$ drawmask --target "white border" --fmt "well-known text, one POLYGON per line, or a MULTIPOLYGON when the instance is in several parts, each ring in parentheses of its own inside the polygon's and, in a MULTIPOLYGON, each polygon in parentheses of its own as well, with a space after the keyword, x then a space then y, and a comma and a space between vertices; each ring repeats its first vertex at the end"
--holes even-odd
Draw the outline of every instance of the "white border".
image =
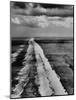
MULTIPOLYGON (((9 98, 10 90, 9 92, 10 88, 10 55, 9 57, 10 53, 10 0, 1 0, 0 3, 0 99, 3 100, 8 100, 9 98)), ((45 3, 43 2, 48 3, 46 2, 50 3, 63 4, 69 4, 76 5, 76 1, 74 0, 45 0, 47 1, 43 0, 11 0, 14 1, 23 1, 28 2, 26 1, 31 2, 38 2, 45 3)), ((76 95, 72 96, 65 96, 49 97, 34 98, 30 98, 30 99, 31 100, 40 100, 38 99, 43 100, 48 100, 52 99, 50 100, 56 100, 54 99, 59 100, 65 100, 63 99, 68 100, 66 99, 71 100, 75 100, 76 95)), ((74 20, 74 23, 76 23, 76 20, 74 20)), ((74 40, 76 44, 76 40, 74 38, 74 40)), ((76 50, 76 46, 74 44, 74 46, 76 50)), ((76 57, 76 53, 74 57, 75 57, 74 60, 76 57)), ((75 64, 76 66, 76 60, 75 59, 75 64)), ((29 100, 28 98, 26 98, 24 99, 29 100)), ((76 12, 76 7, 75 6, 75 10, 76 12)), ((75 14, 75 19, 76 17, 76 13, 75 14)), ((75 66, 74 65, 74 67, 76 70, 75 66)), ((76 92, 76 87, 75 90, 76 92)), ((21 100, 20 98, 19 100, 21 100)), ((75 35, 75 32, 74 33, 75 35)))

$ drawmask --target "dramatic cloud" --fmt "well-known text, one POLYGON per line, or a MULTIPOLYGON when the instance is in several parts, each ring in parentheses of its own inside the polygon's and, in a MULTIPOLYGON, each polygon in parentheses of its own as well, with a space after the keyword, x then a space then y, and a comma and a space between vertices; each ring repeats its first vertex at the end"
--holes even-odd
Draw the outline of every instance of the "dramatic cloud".
POLYGON ((40 16, 27 16, 17 15, 13 15, 11 18, 12 23, 22 25, 29 27, 37 28, 35 27, 39 28, 37 27, 42 28, 43 28, 47 27, 52 24, 56 25, 57 26, 61 26, 67 28, 74 26, 73 25, 73 18, 71 17, 66 18, 58 17, 54 17, 40 16))
MULTIPOLYGON (((23 7, 25 9, 20 8, 22 7, 22 4, 18 5, 20 4, 16 4, 16 6, 12 6, 13 4, 12 5, 11 3, 12 13, 26 15, 37 16, 41 15, 54 16, 59 16, 64 17, 69 16, 73 16, 73 6, 61 6, 57 5, 59 6, 55 5, 57 6, 50 4, 48 9, 48 5, 47 4, 43 4, 42 6, 42 4, 30 3, 25 3, 25 8, 23 7), (46 7, 47 5, 47 9, 46 7), (43 5, 44 5, 44 6, 43 7, 43 5)), ((23 4, 23 6, 24 6, 24 5, 23 4)))
POLYGON ((47 21, 47 17, 43 16, 35 16, 37 17, 29 16, 25 16, 15 15, 17 16, 13 16, 11 19, 12 22, 16 24, 22 25, 30 27, 38 27, 43 28, 48 26, 49 24, 48 19, 47 21))
POLYGON ((19 2, 17 3, 16 1, 15 5, 12 1, 11 6, 11 21, 12 23, 21 25, 33 28, 43 28, 48 27, 48 26, 53 24, 54 25, 56 26, 68 28, 73 27, 73 6, 66 6, 60 5, 56 5, 48 4, 50 5, 46 4, 42 4, 36 3, 38 4, 34 3, 20 3, 19 2))
POLYGON ((12 36, 32 36, 30 37, 35 36, 62 36, 60 37, 65 36, 73 36, 73 15, 74 11, 73 10, 73 6, 62 5, 54 4, 33 3, 17 2, 11 2, 11 7, 10 11, 11 19, 11 32, 12 36))

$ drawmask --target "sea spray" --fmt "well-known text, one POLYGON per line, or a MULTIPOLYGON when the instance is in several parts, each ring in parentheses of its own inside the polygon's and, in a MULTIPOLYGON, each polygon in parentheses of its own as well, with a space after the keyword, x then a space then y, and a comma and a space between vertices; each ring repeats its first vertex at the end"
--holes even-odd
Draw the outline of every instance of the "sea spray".
MULTIPOLYGON (((18 79, 18 83, 15 87, 13 91, 14 92, 11 96, 11 98, 17 98, 21 97, 22 92, 23 94, 24 88, 28 85, 26 84, 30 81, 31 82, 30 80, 31 78, 30 79, 29 74, 36 79, 34 80, 37 87, 38 87, 38 91, 41 96, 45 96, 58 95, 66 95, 67 93, 61 83, 59 77, 58 79, 58 75, 55 72, 51 67, 51 66, 48 61, 48 60, 45 56, 42 49, 34 40, 35 39, 30 39, 29 44, 26 55, 25 56, 23 63, 23 67, 19 72, 17 77, 16 78, 17 81, 18 79), (35 54, 35 57, 36 61, 34 65, 30 62, 33 62, 33 58, 34 58, 33 54, 35 54), (33 70, 30 69, 34 69, 32 68, 36 67, 37 71, 38 72, 36 72, 33 70), (35 77, 34 74, 34 73, 38 73, 37 74, 35 77), (34 66, 35 65, 37 66, 34 66)), ((28 88, 27 91, 29 90, 28 88)), ((34 83, 30 83, 32 84, 34 83)), ((33 91, 32 89, 31 91, 33 91)))
POLYGON ((39 55, 36 54, 37 64, 37 70, 39 81, 39 86, 40 84, 39 88, 39 92, 41 95, 42 96, 49 96, 53 94, 54 92, 53 91, 49 86, 49 79, 48 81, 47 76, 43 67, 44 67, 43 63, 42 63, 40 58, 39 55))
MULTIPOLYGON (((36 42, 34 43, 35 55, 36 55, 36 58, 38 62, 39 62, 39 59, 41 58, 42 59, 42 63, 43 65, 40 64, 39 66, 39 63, 38 63, 38 67, 41 69, 39 71, 41 71, 40 73, 44 73, 42 72, 43 71, 43 66, 44 66, 45 72, 50 84, 48 86, 50 85, 50 86, 54 90, 54 95, 66 95, 67 93, 62 85, 59 78, 58 77, 54 70, 52 70, 51 65, 49 63, 43 52, 42 48, 36 42), (40 56, 40 57, 39 56, 40 56), (40 65, 41 65, 41 66, 40 65)), ((43 91, 43 93, 42 93, 42 90, 44 90, 44 89, 41 88, 44 88, 44 86, 41 85, 40 87, 41 89, 38 89, 41 90, 40 92, 41 92, 41 94, 46 96, 47 94, 44 93, 44 91, 43 91), (44 94, 43 93, 44 93, 44 94)), ((50 88, 45 88, 45 91, 50 88)), ((44 82, 46 82, 43 80, 44 82)), ((40 82, 40 84, 42 83, 40 82)), ((45 85, 45 87, 47 86, 45 85)), ((50 94, 52 94, 51 92, 50 94)), ((39 73, 39 72, 38 72, 39 73)))
POLYGON ((15 62, 17 57, 21 52, 24 48, 24 45, 20 45, 18 50, 14 53, 11 55, 11 61, 12 63, 15 62))
POLYGON ((18 74, 18 77, 15 79, 18 80, 18 83, 15 87, 13 91, 14 92, 11 96, 11 98, 17 98, 21 97, 21 93, 23 92, 24 88, 28 82, 29 80, 28 74, 29 74, 30 69, 32 65, 31 66, 30 62, 33 57, 32 58, 33 50, 33 45, 29 45, 27 51, 26 55, 25 56, 23 64, 24 66, 23 67, 18 74))

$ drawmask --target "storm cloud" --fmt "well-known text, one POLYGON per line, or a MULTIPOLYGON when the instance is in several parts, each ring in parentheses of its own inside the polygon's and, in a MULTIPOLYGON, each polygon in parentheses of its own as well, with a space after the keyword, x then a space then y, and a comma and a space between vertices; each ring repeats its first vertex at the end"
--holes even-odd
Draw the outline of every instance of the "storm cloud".
POLYGON ((65 5, 51 4, 37 3, 33 3, 17 2, 11 2, 10 16, 11 20, 11 32, 12 36, 35 36, 33 35, 38 36, 63 36, 61 35, 66 36, 73 36, 73 27, 74 7, 71 5, 65 5))
POLYGON ((49 4, 51 5, 47 4, 42 4, 44 5, 37 3, 39 4, 33 3, 16 3, 18 2, 14 3, 12 1, 11 5, 11 9, 13 13, 18 14, 26 15, 35 16, 45 15, 48 16, 61 16, 62 17, 73 16, 73 6, 69 6, 67 5, 68 6, 58 5, 49 4))

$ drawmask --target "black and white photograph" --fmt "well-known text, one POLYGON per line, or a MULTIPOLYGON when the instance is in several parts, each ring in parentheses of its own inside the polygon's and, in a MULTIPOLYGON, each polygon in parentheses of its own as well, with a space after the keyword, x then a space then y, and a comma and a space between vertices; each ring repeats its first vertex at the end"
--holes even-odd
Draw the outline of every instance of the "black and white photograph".
POLYGON ((28 98, 47 97, 66 96, 74 95, 74 5, 66 4, 45 3, 29 2, 14 1, 10 1, 10 42, 11 40, 10 47, 10 93, 10 97, 11 99, 28 98))

